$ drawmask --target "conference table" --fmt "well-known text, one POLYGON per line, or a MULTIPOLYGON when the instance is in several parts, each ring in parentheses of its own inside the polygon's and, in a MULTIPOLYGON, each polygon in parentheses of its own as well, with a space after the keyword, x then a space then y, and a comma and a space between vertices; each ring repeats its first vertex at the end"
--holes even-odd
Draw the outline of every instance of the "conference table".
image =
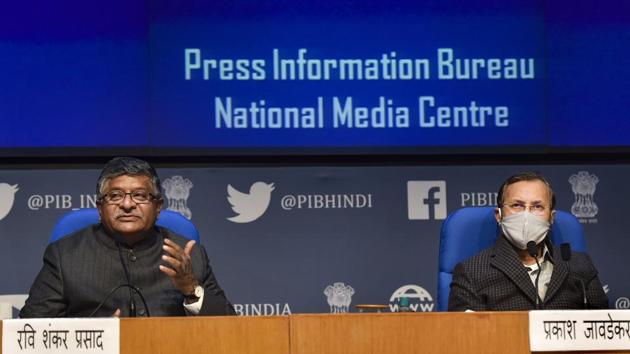
MULTIPOLYGON (((459 353, 490 353, 504 354, 529 353, 528 312, 437 313, 366 313, 344 314, 297 314, 286 316, 248 317, 193 317, 121 318, 120 323, 120 352, 127 354, 161 353, 266 354, 344 354, 459 353)), ((618 351, 615 353, 630 353, 630 351, 618 351)), ((612 353, 591 351, 590 353, 612 353)))

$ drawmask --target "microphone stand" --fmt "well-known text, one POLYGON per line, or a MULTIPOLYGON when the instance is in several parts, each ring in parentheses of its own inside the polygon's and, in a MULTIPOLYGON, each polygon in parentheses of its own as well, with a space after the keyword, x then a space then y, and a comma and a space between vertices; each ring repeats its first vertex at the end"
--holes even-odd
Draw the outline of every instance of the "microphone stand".
POLYGON ((529 255, 533 257, 538 267, 538 272, 536 276, 535 282, 536 302, 536 309, 538 310, 542 308, 542 302, 539 295, 539 278, 542 271, 540 264, 537 257, 537 250, 536 243, 533 241, 529 241, 527 244, 527 248, 529 255))
POLYGON ((129 288, 129 317, 137 317, 135 300, 133 294, 134 287, 131 284, 130 274, 126 264, 123 259, 121 247, 119 243, 117 243, 118 247, 119 255, 121 263, 125 273, 127 279, 127 283, 130 285, 129 288))
MULTIPOLYGON (((571 252, 571 247, 569 243, 562 243, 560 246, 561 250, 561 254, 562 258, 567 264, 569 274, 570 276, 571 272, 569 261, 571 260, 572 253, 571 252)), ((586 296, 586 291, 584 283, 578 276, 576 282, 580 288, 582 295, 582 302, 583 309, 589 309, 588 300, 586 296)))

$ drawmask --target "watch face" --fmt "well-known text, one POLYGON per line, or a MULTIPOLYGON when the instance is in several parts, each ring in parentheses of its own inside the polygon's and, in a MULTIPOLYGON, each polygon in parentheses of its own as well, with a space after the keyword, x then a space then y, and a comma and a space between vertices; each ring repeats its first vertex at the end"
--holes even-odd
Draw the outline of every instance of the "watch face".
POLYGON ((195 286, 194 293, 195 297, 200 298, 203 294, 203 288, 201 286, 197 286, 196 288, 195 286))

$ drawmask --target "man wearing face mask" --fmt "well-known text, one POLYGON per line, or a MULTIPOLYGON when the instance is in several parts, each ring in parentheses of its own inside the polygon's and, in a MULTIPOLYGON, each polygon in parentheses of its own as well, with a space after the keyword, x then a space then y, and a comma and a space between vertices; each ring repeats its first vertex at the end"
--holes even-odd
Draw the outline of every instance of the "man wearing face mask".
POLYGON ((495 212, 495 217, 501 228, 501 234, 494 245, 456 266, 453 273, 448 307, 449 311, 510 311, 514 310, 608 308, 608 300, 603 290, 595 268, 589 256, 583 253, 573 252, 570 258, 561 256, 560 248, 552 244, 548 236, 555 214, 555 197, 550 185, 541 174, 531 172, 525 172, 510 177, 502 185, 497 196, 498 206, 495 212), (538 283, 538 294, 536 294, 536 279, 538 283))

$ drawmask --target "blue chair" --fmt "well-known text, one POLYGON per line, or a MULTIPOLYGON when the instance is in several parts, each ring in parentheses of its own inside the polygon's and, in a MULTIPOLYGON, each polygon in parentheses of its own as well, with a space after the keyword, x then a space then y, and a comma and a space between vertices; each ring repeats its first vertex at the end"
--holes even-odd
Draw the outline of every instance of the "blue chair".
MULTIPOLYGON (((73 233, 92 224, 97 224, 99 218, 97 209, 89 208, 68 212, 58 221, 53 230, 49 243, 55 242, 63 237, 73 233)), ((189 220, 179 213, 168 210, 162 210, 159 215, 156 224, 169 229, 177 234, 198 242, 200 241, 199 233, 194 224, 189 220)))
MULTIPOLYGON (((438 311, 447 311, 452 274, 456 264, 471 257, 480 251, 493 245, 500 232, 499 226, 494 217, 494 207, 466 207, 458 210, 449 215, 442 225, 440 242, 439 259, 438 290, 438 311)), ((554 244, 571 243, 571 250, 585 252, 586 248, 585 240, 582 228, 578 220, 571 214, 557 209, 551 232, 551 239, 554 244)))

